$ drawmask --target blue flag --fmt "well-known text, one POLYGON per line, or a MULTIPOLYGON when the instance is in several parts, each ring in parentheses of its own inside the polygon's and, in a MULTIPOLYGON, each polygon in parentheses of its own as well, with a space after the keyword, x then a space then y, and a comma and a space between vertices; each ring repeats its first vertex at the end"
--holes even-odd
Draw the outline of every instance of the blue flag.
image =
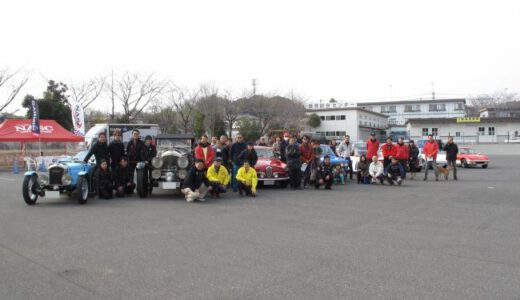
POLYGON ((39 107, 37 101, 34 99, 33 99, 31 104, 32 110, 32 119, 31 130, 33 133, 34 134, 40 134, 40 126, 39 111, 39 107))

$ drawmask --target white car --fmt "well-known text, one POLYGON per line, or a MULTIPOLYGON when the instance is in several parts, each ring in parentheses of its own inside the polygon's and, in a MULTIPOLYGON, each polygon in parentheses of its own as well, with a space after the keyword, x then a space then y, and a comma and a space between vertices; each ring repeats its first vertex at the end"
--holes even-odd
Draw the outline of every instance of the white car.
MULTIPOLYGON (((436 161, 437 165, 443 165, 447 164, 446 155, 447 154, 443 151, 439 151, 437 155, 437 157, 436 161)), ((421 166, 425 166, 426 164, 426 159, 424 154, 421 148, 421 152, 419 155, 419 163, 421 166)))

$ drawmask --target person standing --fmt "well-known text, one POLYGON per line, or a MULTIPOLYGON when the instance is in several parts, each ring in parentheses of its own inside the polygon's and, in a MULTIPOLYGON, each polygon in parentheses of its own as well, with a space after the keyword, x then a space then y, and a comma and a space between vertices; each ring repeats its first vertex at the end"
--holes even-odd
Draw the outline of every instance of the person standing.
POLYGON ((110 157, 111 164, 112 174, 114 174, 115 170, 119 165, 120 161, 123 156, 125 156, 125 147, 122 141, 122 137, 121 130, 117 128, 114 132, 113 139, 110 143, 108 147, 108 149, 110 157))
POLYGON ((300 189, 301 181, 301 171, 300 152, 299 148, 296 144, 296 138, 292 136, 289 140, 289 144, 285 151, 286 155, 289 178, 291 189, 300 189))
POLYGON ((325 154, 323 163, 320 165, 317 178, 315 184, 315 189, 319 189, 320 185, 325 185, 326 189, 330 190, 334 180, 334 168, 331 164, 330 160, 330 156, 326 155, 325 154))
POLYGON ((390 185, 394 185, 394 181, 395 182, 399 185, 401 185, 403 180, 405 177, 405 172, 403 166, 402 166, 397 158, 393 157, 390 164, 385 168, 384 172, 384 176, 387 180, 390 185))
POLYGON ((217 145, 217 140, 218 140, 217 136, 212 136, 211 139, 211 146, 213 149, 214 151, 217 145))
POLYGON ((397 153, 396 148, 392 141, 392 137, 387 137, 386 142, 382 147, 381 149, 383 157, 383 164, 385 168, 391 163, 391 158, 396 156, 397 153))
POLYGON ((84 159, 84 163, 88 163, 89 159, 93 154, 96 160, 96 167, 99 167, 102 161, 104 160, 108 162, 110 158, 109 149, 107 144, 107 140, 106 133, 102 132, 98 134, 98 141, 94 144, 92 146, 88 152, 84 159))
POLYGON ((350 157, 355 155, 354 154, 354 148, 351 142, 350 141, 350 137, 349 135, 345 135, 344 140, 337 148, 336 150, 336 154, 340 157, 344 158, 344 159, 348 160, 348 172, 350 180, 354 179, 353 178, 353 176, 352 163, 350 157))
POLYGON ((242 165, 239 162, 239 157, 240 153, 246 149, 246 145, 244 141, 243 142, 243 137, 240 133, 235 136, 236 142, 231 145, 230 152, 230 159, 232 163, 232 165, 231 186, 234 192, 238 191, 237 181, 236 177, 238 170, 242 165))
POLYGON ((265 140, 265 137, 262 137, 259 139, 258 146, 262 146, 267 147, 268 145, 265 140))
POLYGON ((459 152, 457 144, 454 143, 453 138, 452 136, 449 136, 446 145, 445 145, 443 150, 446 151, 446 158, 448 166, 448 168, 452 167, 453 173, 453 178, 454 180, 458 180, 457 175, 457 162, 456 164, 457 158, 458 152, 459 152))
POLYGON ((149 134, 145 138, 144 144, 142 148, 141 147, 141 152, 140 156, 143 162, 145 162, 145 172, 149 172, 147 177, 148 181, 148 189, 150 193, 153 189, 152 182, 152 175, 153 167, 151 163, 152 159, 157 156, 157 151, 155 145, 152 144, 152 138, 149 134))
POLYGON ((314 157, 313 148, 310 144, 309 138, 306 134, 302 139, 302 143, 299 148, 300 152, 300 161, 302 165, 302 166, 303 185, 306 190, 309 186, 310 180, 311 167, 311 163, 314 157))
POLYGON ((254 168, 257 162, 258 158, 256 151, 254 148, 254 143, 252 142, 248 142, 245 150, 244 150, 239 154, 238 159, 238 164, 242 166, 244 161, 248 161, 250 166, 254 168))
POLYGON ((438 152, 438 143, 434 140, 432 135, 431 134, 428 136, 428 140, 424 145, 423 154, 424 152, 426 162, 425 169, 425 174, 424 181, 426 181, 428 177, 428 173, 430 166, 432 167, 435 173, 435 177, 437 182, 438 180, 438 176, 439 176, 437 168, 436 160, 438 152))
POLYGON ((113 173, 114 187, 116 191, 116 197, 124 197, 125 195, 129 195, 133 194, 133 192, 136 186, 131 175, 131 171, 128 165, 128 159, 126 156, 122 156, 119 165, 115 168, 115 172, 113 173))
POLYGON ((226 188, 229 182, 229 174, 225 167, 221 165, 222 160, 220 157, 216 157, 213 164, 209 168, 207 172, 207 176, 209 183, 212 189, 209 193, 219 199, 221 193, 226 193, 226 188))
POLYGON ((230 145, 228 137, 226 135, 222 135, 220 138, 221 147, 222 151, 222 164, 228 171, 230 174, 232 171, 232 163, 230 159, 230 155, 231 145, 230 145))
POLYGON ((273 154, 275 158, 280 159, 281 159, 281 141, 280 137, 276 137, 275 140, 275 141, 272 145, 273 154))
POLYGON ((384 179, 383 175, 384 169, 384 164, 379 161, 377 156, 373 156, 372 158, 372 162, 370 165, 369 170, 369 174, 371 181, 371 183, 376 183, 378 179, 382 185, 383 183, 384 185, 384 179))
POLYGON ((256 197, 257 187, 258 182, 256 170, 252 167, 250 165, 248 161, 244 161, 242 168, 238 169, 236 177, 238 190, 239 192, 239 197, 243 197, 245 191, 246 196, 256 197))
POLYGON ((194 153, 194 158, 203 160, 205 169, 209 168, 213 162, 215 156, 214 151, 212 145, 208 143, 208 138, 206 135, 202 135, 200 139, 200 143, 196 146, 194 153))
POLYGON ((204 198, 208 190, 211 192, 212 188, 207 177, 206 177, 204 160, 200 159, 196 159, 195 164, 190 170, 183 183, 184 188, 180 191, 185 195, 186 202, 192 202, 197 200, 202 202, 206 200, 204 198))
POLYGON ((410 140, 409 145, 409 165, 411 177, 412 180, 415 180, 415 175, 419 161, 419 150, 417 146, 415 144, 413 140, 410 140))
POLYGON ((281 160, 285 163, 287 163, 286 154, 286 150, 289 143, 290 136, 288 132, 285 132, 283 136, 283 141, 281 141, 280 146, 280 154, 281 160))
POLYGON ((378 156, 378 153, 380 144, 379 140, 376 139, 376 134, 373 132, 371 132, 370 137, 366 143, 367 153, 367 158, 370 159, 374 156, 378 156))
POLYGON ((141 156, 141 151, 144 145, 144 144, 140 139, 140 134, 139 130, 135 129, 133 130, 132 131, 132 137, 130 141, 128 143, 126 148, 126 152, 129 160, 129 166, 131 170, 132 176, 133 179, 134 175, 137 163, 142 161, 141 156))
POLYGON ((395 156, 405 171, 405 176, 402 177, 406 179, 406 170, 408 166, 409 154, 409 146, 404 143, 404 139, 403 137, 399 137, 398 142, 395 146, 396 148, 396 156, 395 156))

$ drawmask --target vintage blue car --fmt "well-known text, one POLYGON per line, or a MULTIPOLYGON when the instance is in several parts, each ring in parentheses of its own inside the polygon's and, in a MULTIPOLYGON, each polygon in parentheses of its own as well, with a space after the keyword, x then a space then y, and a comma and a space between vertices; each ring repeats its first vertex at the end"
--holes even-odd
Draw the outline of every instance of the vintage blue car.
POLYGON ((92 181, 93 161, 86 164, 82 162, 88 151, 82 151, 77 154, 71 159, 67 159, 61 160, 56 163, 50 165, 47 172, 27 171, 24 175, 22 190, 24 201, 29 205, 34 205, 39 197, 46 198, 59 198, 62 193, 66 193, 75 198, 79 204, 84 204, 87 202, 89 195, 92 190, 91 185, 92 181))

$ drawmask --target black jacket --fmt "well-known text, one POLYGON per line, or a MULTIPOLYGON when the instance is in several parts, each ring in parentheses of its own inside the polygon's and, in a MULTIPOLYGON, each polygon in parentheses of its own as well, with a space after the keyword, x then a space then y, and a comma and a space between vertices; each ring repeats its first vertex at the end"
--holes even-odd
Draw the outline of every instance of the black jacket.
POLYGON ((446 160, 449 161, 456 161, 457 155, 459 151, 458 150, 458 146, 454 143, 446 143, 443 150, 446 151, 446 160))
POLYGON ((419 151, 418 147, 414 146, 415 147, 409 147, 409 158, 411 161, 415 161, 417 160, 419 155, 419 151))
POLYGON ((107 186, 111 186, 112 184, 112 176, 110 171, 108 168, 104 171, 100 168, 98 168, 96 176, 97 178, 98 188, 102 188, 107 186))
POLYGON ((293 170, 301 168, 300 153, 299 147, 295 144, 296 145, 289 145, 286 147, 285 154, 287 162, 287 165, 288 169, 293 170))
POLYGON ((116 167, 113 175, 113 179, 116 187, 119 186, 126 186, 127 183, 132 182, 133 182, 133 175, 129 166, 123 167, 122 168, 120 165, 116 167))
POLYGON ((121 159, 121 157, 125 155, 125 147, 122 141, 117 142, 114 140, 109 144, 108 149, 111 161, 111 166, 115 167, 115 166, 119 165, 119 163, 121 159))
POLYGON ((142 161, 141 156, 141 152, 144 145, 143 141, 139 140, 138 139, 135 145, 133 142, 133 140, 132 140, 128 142, 126 149, 127 155, 130 163, 136 163, 142 161))
POLYGON ((107 160, 108 163, 110 158, 108 147, 106 143, 101 143, 98 141, 91 147, 84 160, 84 162, 88 162, 88 161, 93 154, 96 160, 96 164, 99 165, 103 159, 107 160))
POLYGON ((186 188, 190 188, 193 192, 197 189, 199 189, 203 182, 206 186, 209 186, 209 182, 207 178, 204 170, 200 170, 200 171, 194 166, 193 166, 188 173, 187 177, 184 181, 184 187, 186 188))
POLYGON ((329 176, 333 177, 334 175, 334 168, 332 164, 328 165, 327 166, 324 162, 320 164, 319 171, 319 177, 322 178, 326 178, 324 177, 329 176))
POLYGON ((235 142, 237 143, 233 143, 230 150, 230 158, 232 162, 238 165, 240 165, 238 158, 241 153, 247 148, 247 146, 245 142, 239 142, 241 143, 235 142))
POLYGON ((384 172, 385 176, 386 175, 390 174, 392 177, 405 177, 405 172, 403 167, 398 161, 396 164, 390 163, 386 168, 384 172))
POLYGON ((281 158, 280 158, 283 162, 287 163, 286 151, 289 144, 289 142, 284 140, 282 140, 280 144, 280 152, 281 158))
POLYGON ((142 161, 149 162, 151 162, 152 158, 156 157, 157 153, 156 148, 155 146, 151 144, 147 146, 146 144, 143 144, 143 146, 141 149, 141 153, 140 157, 142 161))
POLYGON ((360 160, 358 163, 357 168, 359 172, 360 170, 361 175, 365 176, 366 175, 368 174, 369 164, 367 160, 364 161, 364 162, 360 160))
POLYGON ((258 158, 256 151, 254 149, 250 151, 247 150, 249 149, 246 149, 240 153, 237 160, 239 166, 242 166, 244 161, 249 161, 250 166, 253 167, 256 165, 258 158))

